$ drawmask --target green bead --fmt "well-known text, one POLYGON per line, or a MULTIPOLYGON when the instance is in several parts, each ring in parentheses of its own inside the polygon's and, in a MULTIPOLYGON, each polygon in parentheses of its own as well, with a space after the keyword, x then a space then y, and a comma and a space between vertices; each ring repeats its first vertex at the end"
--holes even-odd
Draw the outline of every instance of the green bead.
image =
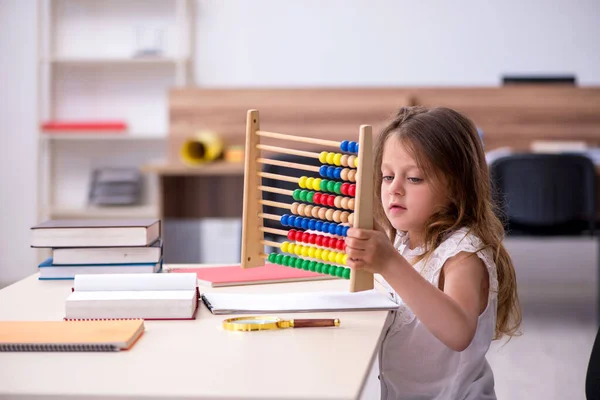
POLYGON ((316 272, 318 273, 322 273, 322 271, 324 264, 320 262, 317 262, 316 268, 316 272))
POLYGON ((351 269, 349 268, 345 268, 343 272, 342 277, 345 279, 350 279, 350 273, 351 269))
POLYGON ((329 275, 334 276, 336 276, 337 268, 336 266, 332 265, 331 265, 329 269, 329 275))
POLYGON ((282 265, 282 261, 284 256, 283 254, 277 254, 275 263, 281 265, 282 265))
POLYGON ((289 266, 290 261, 291 257, 288 255, 286 255, 284 256, 282 261, 284 266, 289 266))
POLYGON ((297 268, 296 265, 296 264, 298 260, 298 258, 296 257, 291 257, 290 262, 290 267, 297 268))
POLYGON ((302 269, 302 264, 304 260, 300 258, 296 258, 295 267, 295 268, 300 269, 302 269))
POLYGON ((306 202, 308 191, 306 190, 302 190, 299 195, 300 201, 305 202, 306 202))
POLYGON ((302 269, 305 270, 309 270, 310 261, 308 260, 303 260, 302 265, 302 269))
POLYGON ((309 265, 309 269, 311 272, 315 272, 317 263, 316 261, 311 261, 309 265))
POLYGON ((322 273, 325 274, 329 274, 329 270, 330 266, 329 264, 324 264, 322 268, 322 273))
POLYGON ((328 191, 327 190, 327 185, 329 181, 325 179, 322 179, 320 183, 320 190, 324 192, 328 191))
POLYGON ((338 267, 336 271, 336 276, 340 278, 344 277, 343 276, 343 274, 345 270, 346 269, 342 267, 338 267))
POLYGON ((314 202, 314 196, 315 192, 314 191, 310 191, 307 196, 307 202, 312 203, 314 202))
POLYGON ((330 192, 334 192, 335 187, 336 183, 335 181, 328 181, 327 186, 327 191, 330 192))
POLYGON ((275 263, 276 258, 277 254, 275 253, 270 253, 268 257, 268 261, 272 263, 275 263))
POLYGON ((342 182, 336 182, 334 188, 334 192, 337 194, 341 194, 341 190, 342 182))
POLYGON ((301 189, 295 189, 293 192, 292 196, 294 200, 299 201, 300 201, 300 197, 301 189))

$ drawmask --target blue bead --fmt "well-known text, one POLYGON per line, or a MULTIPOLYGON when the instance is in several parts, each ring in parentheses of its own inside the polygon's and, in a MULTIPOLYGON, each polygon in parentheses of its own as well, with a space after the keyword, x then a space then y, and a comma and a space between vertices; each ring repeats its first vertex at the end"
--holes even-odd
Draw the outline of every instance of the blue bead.
POLYGON ((287 220, 288 227, 289 226, 294 226, 294 221, 295 223, 296 216, 292 215, 290 215, 287 220))
POLYGON ((348 148, 348 152, 355 153, 356 151, 356 142, 352 141, 349 144, 348 148))
POLYGON ((332 225, 328 222, 324 222, 322 226, 322 232, 326 233, 329 232, 329 226, 332 225))
POLYGON ((342 236, 347 236, 347 233, 350 228, 349 226, 344 226, 342 234, 342 236))
POLYGON ((340 167, 336 167, 334 173, 334 179, 341 179, 341 174, 342 168, 340 167))
POLYGON ((316 226, 316 221, 314 219, 310 219, 308 225, 308 229, 311 230, 315 230, 316 226))
POLYGON ((280 221, 283 226, 288 226, 289 224, 289 220, 288 222, 289 216, 288 214, 285 214, 281 216, 280 221))
POLYGON ((337 226, 337 225, 332 223, 331 225, 330 223, 329 229, 329 233, 331 234, 335 234, 337 226))
POLYGON ((335 167, 331 166, 330 166, 328 167, 327 168, 327 177, 331 179, 335 178, 334 177, 334 175, 335 167))
POLYGON ((340 225, 338 225, 336 226, 336 230, 335 234, 339 236, 342 236, 343 234, 343 230, 344 226, 340 225))
POLYGON ((360 152, 359 151, 359 145, 357 142, 355 148, 356 153, 360 152))
POLYGON ((309 219, 307 218, 302 218, 301 225, 302 229, 307 230, 309 226, 309 219))
POLYGON ((348 144, 349 144, 348 140, 343 140, 345 141, 342 141, 340 145, 340 149, 345 152, 349 151, 348 150, 348 144))
POLYGON ((323 222, 321 221, 316 221, 315 227, 315 231, 316 230, 320 232, 322 231, 323 222))
POLYGON ((327 177, 328 166, 326 165, 322 165, 319 170, 319 173, 321 177, 327 177))
POLYGON ((302 218, 303 217, 296 217, 294 221, 294 227, 299 228, 301 228, 302 218))

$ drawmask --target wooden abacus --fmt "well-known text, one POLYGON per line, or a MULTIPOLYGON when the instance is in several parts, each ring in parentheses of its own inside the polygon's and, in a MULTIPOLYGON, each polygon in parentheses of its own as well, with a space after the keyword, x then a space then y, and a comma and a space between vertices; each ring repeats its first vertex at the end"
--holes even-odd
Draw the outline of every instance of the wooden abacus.
POLYGON ((263 266, 266 260, 273 263, 331 275, 350 280, 350 291, 355 292, 372 289, 374 285, 372 273, 364 270, 351 271, 346 265, 347 257, 344 238, 350 226, 367 229, 373 229, 373 172, 372 127, 367 125, 360 126, 358 143, 351 141, 339 142, 264 131, 260 130, 258 110, 249 110, 247 114, 241 259, 242 269, 263 266), (348 154, 325 152, 318 153, 264 144, 261 138, 298 142, 336 148, 348 154), (321 167, 260 157, 262 151, 295 155, 320 159, 321 167), (317 178, 305 176, 299 178, 263 172, 260 166, 266 164, 298 169, 319 174, 317 178), (299 189, 290 190, 262 185, 261 178, 298 183, 299 189), (294 199, 294 203, 276 202, 262 199, 263 191, 288 195, 294 199), (263 205, 289 210, 291 214, 276 215, 263 213, 263 205), (265 219, 279 221, 282 226, 293 228, 289 230, 269 228, 263 225, 265 219), (264 232, 286 237, 291 241, 277 242, 264 240, 264 232), (265 246, 279 247, 284 254, 272 253, 268 255, 264 253, 265 246), (323 233, 310 233, 306 231, 314 231, 323 233))

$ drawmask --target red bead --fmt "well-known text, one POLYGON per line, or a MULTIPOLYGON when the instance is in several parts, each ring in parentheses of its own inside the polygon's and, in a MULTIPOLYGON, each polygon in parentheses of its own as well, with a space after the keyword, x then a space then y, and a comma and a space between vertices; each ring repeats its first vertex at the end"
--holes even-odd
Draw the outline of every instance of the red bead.
POLYGON ((296 230, 292 229, 290 231, 289 229, 287 236, 290 241, 294 241, 295 240, 296 230))
POLYGON ((323 240, 323 236, 321 235, 317 235, 316 242, 316 243, 318 246, 322 246, 323 240))
POLYGON ((309 243, 314 245, 316 243, 317 235, 318 234, 310 234, 309 241, 309 243))
POLYGON ((337 247, 338 250, 345 251, 345 241, 343 240, 338 240, 337 247))
POLYGON ((313 203, 319 205, 317 204, 321 204, 321 198, 322 194, 320 193, 315 193, 313 199, 313 203))
POLYGON ((348 191, 348 195, 354 197, 356 193, 356 186, 357 185, 353 184, 349 186, 348 191))
POLYGON ((308 232, 304 232, 302 235, 302 240, 300 240, 304 243, 308 243, 310 235, 308 232))
POLYGON ((331 239, 329 245, 330 248, 335 249, 337 248, 338 239, 332 238, 331 239))
POLYGON ((329 247, 330 245, 330 238, 328 237, 324 237, 323 239, 322 246, 325 247, 329 247))
POLYGON ((348 187, 351 185, 347 183, 343 183, 340 189, 342 194, 344 195, 348 195, 348 187))
POLYGON ((331 207, 334 207, 335 205, 335 195, 328 195, 327 201, 327 205, 331 207))

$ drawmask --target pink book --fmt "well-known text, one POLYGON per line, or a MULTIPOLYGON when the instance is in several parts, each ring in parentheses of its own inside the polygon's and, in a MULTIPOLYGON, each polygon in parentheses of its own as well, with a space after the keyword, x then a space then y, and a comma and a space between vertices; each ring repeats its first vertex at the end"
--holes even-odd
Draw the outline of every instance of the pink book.
POLYGON ((185 273, 196 272, 199 283, 211 287, 219 287, 274 283, 280 283, 304 281, 335 279, 341 279, 332 276, 304 270, 268 263, 261 267, 244 269, 239 265, 199 268, 176 268, 168 270, 171 273, 185 273))

